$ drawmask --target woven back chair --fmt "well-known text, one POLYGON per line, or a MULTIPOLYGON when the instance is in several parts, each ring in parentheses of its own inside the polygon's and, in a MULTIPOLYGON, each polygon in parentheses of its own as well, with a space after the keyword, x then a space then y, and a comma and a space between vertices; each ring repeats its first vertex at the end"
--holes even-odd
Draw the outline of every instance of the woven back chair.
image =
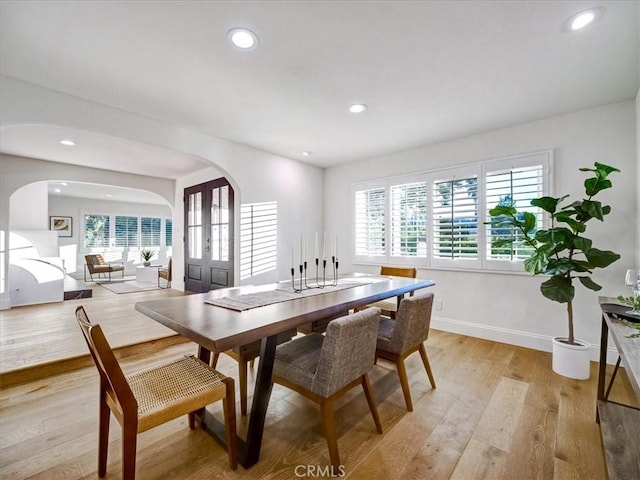
POLYGON ((97 276, 107 275, 110 282, 111 280, 111 274, 118 271, 122 272, 122 278, 124 278, 125 265, 121 262, 106 262, 101 254, 90 254, 85 256, 85 261, 84 280, 86 283, 86 275, 88 270, 92 282, 94 280, 92 275, 99 275, 97 276))
MULTIPOLYGON (((393 276, 409 278, 417 278, 417 269, 412 267, 399 267, 381 266, 380 271, 380 276, 393 276)), ((381 314, 391 318, 395 318, 398 306, 398 301, 397 296, 393 298, 383 300, 370 305, 381 309, 381 314)), ((413 296, 414 292, 412 291, 408 296, 413 296)))
POLYGON ((378 433, 383 433, 375 401, 367 373, 374 366, 376 340, 378 328, 379 312, 378 308, 372 308, 331 321, 327 327, 325 336, 315 333, 296 338, 278 347, 276 353, 273 374, 273 381, 294 390, 319 404, 331 462, 335 473, 339 472, 340 463, 333 410, 334 400, 357 385, 362 385, 378 433))
POLYGON ((114 354, 98 324, 91 324, 83 307, 79 306, 74 312, 100 376, 98 476, 106 476, 110 412, 114 414, 122 429, 122 479, 135 479, 135 469, 137 434, 188 413, 190 429, 195 427, 195 412, 216 401, 222 400, 225 420, 226 438, 230 467, 235 470, 237 466, 234 382, 192 356, 179 359, 129 375, 123 373, 114 354))
POLYGON ((432 388, 436 388, 435 382, 424 343, 428 338, 434 294, 430 292, 425 295, 410 297, 402 299, 396 318, 381 317, 377 342, 376 357, 382 358, 395 362, 408 412, 413 410, 407 375, 404 361, 410 355, 417 351, 419 352, 432 388))
POLYGON ((167 268, 158 268, 158 287, 161 287, 160 283, 160 279, 164 279, 166 282, 166 288, 170 288, 172 279, 172 257, 169 257, 168 262, 167 268))

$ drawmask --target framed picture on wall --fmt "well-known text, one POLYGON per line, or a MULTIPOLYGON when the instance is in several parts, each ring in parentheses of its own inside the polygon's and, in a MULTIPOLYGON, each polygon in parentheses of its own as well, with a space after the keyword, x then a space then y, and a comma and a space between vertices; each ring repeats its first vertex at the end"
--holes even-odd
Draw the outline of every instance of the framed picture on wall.
POLYGON ((58 237, 72 237, 72 217, 68 216, 50 216, 50 230, 58 232, 58 237))

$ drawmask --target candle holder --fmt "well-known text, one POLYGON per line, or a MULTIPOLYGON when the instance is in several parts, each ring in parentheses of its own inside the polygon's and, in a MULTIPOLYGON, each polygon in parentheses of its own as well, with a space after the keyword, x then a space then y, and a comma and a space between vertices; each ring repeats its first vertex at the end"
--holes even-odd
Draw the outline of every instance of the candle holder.
POLYGON ((299 288, 296 288, 295 273, 295 268, 291 266, 291 282, 292 288, 295 293, 299 293, 303 291, 303 271, 306 270, 302 264, 300 265, 299 266, 300 275, 299 282, 299 288))

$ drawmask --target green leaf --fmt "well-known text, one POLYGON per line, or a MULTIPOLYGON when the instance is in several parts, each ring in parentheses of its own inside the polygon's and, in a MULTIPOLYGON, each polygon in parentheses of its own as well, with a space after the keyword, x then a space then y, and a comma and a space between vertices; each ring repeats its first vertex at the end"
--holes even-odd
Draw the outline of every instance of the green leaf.
POLYGON ((554 276, 541 284, 540 290, 544 297, 560 303, 567 303, 573 300, 575 294, 575 290, 570 277, 554 276))
POLYGON ((585 253, 592 249, 592 241, 589 239, 582 237, 576 236, 573 240, 573 244, 575 248, 585 253))
POLYGON ((591 217, 596 218, 602 221, 603 219, 602 204, 598 201, 587 200, 582 201, 582 207, 591 217))
POLYGON ((591 290, 595 291, 599 291, 602 287, 596 283, 589 277, 582 277, 580 276, 576 278, 578 278, 582 284, 582 285, 591 290))
POLYGON ((562 211, 555 214, 555 219, 559 222, 567 223, 573 230, 579 233, 584 232, 585 228, 584 224, 574 219, 573 216, 576 212, 573 208, 572 211, 562 211))
POLYGON ((552 214, 555 213, 558 204, 561 199, 546 196, 531 200, 531 205, 538 207, 552 214))
POLYGON ((533 231, 536 228, 537 224, 537 220, 536 216, 532 213, 528 212, 524 212, 524 231, 528 233, 533 231))
POLYGON ((518 211, 514 208, 516 207, 501 205, 497 205, 496 207, 492 208, 489 212, 489 213, 492 217, 504 215, 509 217, 515 215, 518 211))
POLYGON ((588 196, 593 196, 605 189, 611 188, 612 184, 610 180, 595 177, 591 178, 585 180, 584 184, 585 188, 585 191, 588 196))
POLYGON ((594 164, 597 170, 603 172, 604 172, 605 177, 614 172, 622 172, 618 168, 597 162, 594 163, 594 164))
POLYGON ((587 252, 584 253, 590 265, 594 268, 605 268, 619 259, 620 259, 620 255, 615 253, 611 251, 606 251, 600 250, 596 248, 592 248, 587 252))
POLYGON ((523 262, 525 270, 530 273, 534 274, 538 274, 543 272, 547 267, 548 262, 548 258, 544 252, 545 251, 538 250, 531 256, 523 262))

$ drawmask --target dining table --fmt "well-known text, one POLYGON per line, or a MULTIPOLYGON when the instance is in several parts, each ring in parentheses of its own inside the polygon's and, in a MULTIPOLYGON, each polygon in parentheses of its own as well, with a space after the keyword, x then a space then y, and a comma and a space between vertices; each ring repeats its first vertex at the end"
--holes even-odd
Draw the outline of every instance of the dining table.
MULTIPOLYGON (((341 276, 333 285, 326 284, 322 289, 318 284, 295 291, 290 281, 256 286, 250 285, 212 290, 208 292, 135 303, 136 310, 196 343, 198 347, 198 357, 205 363, 210 364, 211 352, 216 354, 260 340, 261 349, 248 425, 245 439, 238 438, 238 455, 240 464, 247 468, 257 463, 260 455, 266 415, 272 388, 272 374, 279 334, 312 322, 339 317, 353 309, 396 296, 399 303, 403 296, 417 290, 435 286, 434 280, 372 275, 355 273, 341 276)), ((200 422, 203 428, 225 446, 224 425, 205 409, 199 412, 200 422)))

